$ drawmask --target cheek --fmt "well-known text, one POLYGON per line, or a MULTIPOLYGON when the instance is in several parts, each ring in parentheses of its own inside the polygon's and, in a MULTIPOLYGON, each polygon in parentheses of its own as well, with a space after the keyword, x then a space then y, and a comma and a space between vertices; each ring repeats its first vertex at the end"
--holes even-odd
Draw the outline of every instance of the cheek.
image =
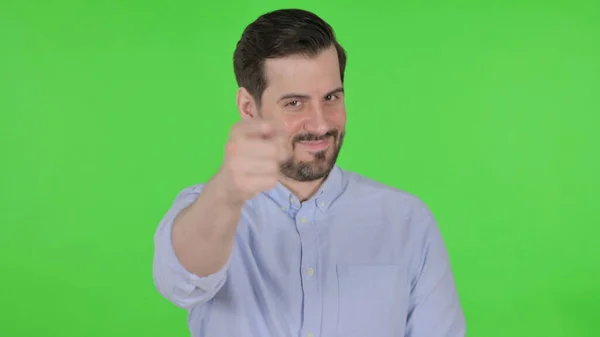
POLYGON ((346 120, 346 114, 345 109, 339 109, 341 110, 335 112, 330 115, 328 121, 331 127, 343 130, 345 128, 346 120))
POLYGON ((287 135, 293 135, 299 132, 302 128, 304 121, 304 119, 300 116, 292 116, 288 118, 286 118, 283 122, 283 126, 285 131, 287 135))

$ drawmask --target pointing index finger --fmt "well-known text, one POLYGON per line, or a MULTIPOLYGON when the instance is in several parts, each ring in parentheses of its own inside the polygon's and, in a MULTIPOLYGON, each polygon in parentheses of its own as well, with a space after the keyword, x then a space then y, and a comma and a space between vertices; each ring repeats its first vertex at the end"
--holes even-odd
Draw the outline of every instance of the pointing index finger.
POLYGON ((258 121, 252 121, 248 122, 243 125, 243 132, 242 132, 245 136, 252 137, 268 138, 274 136, 276 133, 276 129, 274 125, 269 121, 262 120, 258 121))

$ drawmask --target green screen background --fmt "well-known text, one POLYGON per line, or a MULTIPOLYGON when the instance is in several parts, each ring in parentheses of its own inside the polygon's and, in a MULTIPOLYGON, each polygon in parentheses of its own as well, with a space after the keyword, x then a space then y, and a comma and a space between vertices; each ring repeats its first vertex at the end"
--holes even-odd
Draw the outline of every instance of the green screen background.
POLYGON ((347 78, 348 135, 339 162, 340 166, 418 195, 433 209, 446 240, 471 336, 600 336, 600 219, 598 215, 600 179, 600 6, 598 2, 435 2, 348 1, 173 1, 3 1, 0 8, 0 337, 50 336, 71 337, 91 336, 187 336, 186 312, 167 303, 154 289, 151 272, 154 230, 175 196, 184 187, 207 180, 219 166, 229 126, 237 120, 232 52, 244 26, 264 12, 283 7, 300 7, 315 11, 334 26, 349 55, 347 78))

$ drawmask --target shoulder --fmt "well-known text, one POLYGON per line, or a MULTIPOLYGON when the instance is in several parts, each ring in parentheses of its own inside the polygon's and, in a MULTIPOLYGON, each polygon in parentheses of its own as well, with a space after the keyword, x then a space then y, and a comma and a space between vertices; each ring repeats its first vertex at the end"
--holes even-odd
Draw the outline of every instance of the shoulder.
POLYGON ((344 176, 346 183, 346 188, 343 199, 342 208, 349 209, 370 209, 375 210, 378 215, 389 224, 409 230, 414 235, 423 234, 431 229, 432 226, 436 226, 435 219, 428 205, 418 196, 401 189, 387 185, 378 181, 350 171, 343 171, 344 176))
POLYGON ((179 201, 180 200, 184 200, 197 197, 200 193, 204 187, 206 185, 203 183, 199 183, 197 184, 191 185, 184 187, 181 189, 176 193, 175 202, 179 201))
POLYGON ((345 170, 342 170, 346 184, 346 188, 347 196, 351 199, 366 201, 374 201, 395 207, 414 209, 420 209, 427 207, 420 197, 401 189, 383 183, 374 179, 366 177, 357 173, 345 170))

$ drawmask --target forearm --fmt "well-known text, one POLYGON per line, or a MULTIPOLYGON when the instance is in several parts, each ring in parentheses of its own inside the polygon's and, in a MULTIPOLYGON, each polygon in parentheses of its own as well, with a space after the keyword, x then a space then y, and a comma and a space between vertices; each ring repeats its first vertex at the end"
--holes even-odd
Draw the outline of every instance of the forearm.
POLYGON ((173 224, 172 235, 172 242, 175 253, 180 262, 187 270, 200 277, 208 276, 217 272, 225 265, 231 254, 237 225, 240 219, 243 203, 239 204, 232 203, 225 194, 219 183, 219 178, 215 176, 205 187, 194 202, 177 216, 173 224))

